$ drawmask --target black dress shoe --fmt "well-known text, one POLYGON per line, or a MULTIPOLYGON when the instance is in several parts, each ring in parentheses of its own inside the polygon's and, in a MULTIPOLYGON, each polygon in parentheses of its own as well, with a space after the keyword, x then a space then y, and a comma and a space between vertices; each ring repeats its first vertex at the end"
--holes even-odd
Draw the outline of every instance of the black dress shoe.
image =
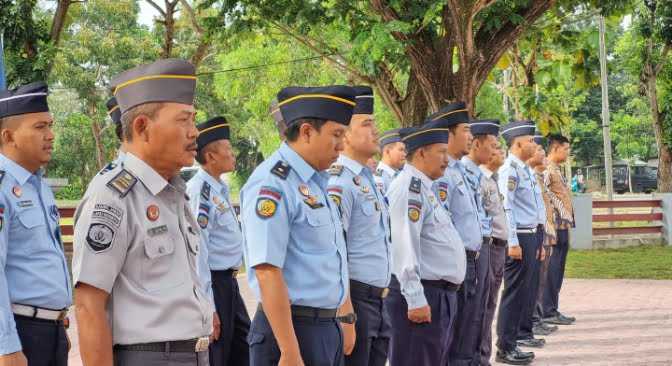
POLYGON ((536 348, 543 348, 545 344, 545 339, 537 338, 529 338, 527 339, 517 340, 517 346, 536 348))
POLYGON ((574 321, 570 319, 572 318, 565 317, 560 314, 559 314, 552 317, 545 318, 544 317, 543 322, 550 324, 559 325, 570 325, 574 323, 574 321))
POLYGON ((533 352, 528 352, 522 351, 517 345, 513 351, 513 352, 517 353, 519 359, 520 358, 525 358, 534 359, 535 357, 535 353, 533 352))
POLYGON ((557 314, 559 318, 564 320, 569 321, 573 323, 577 320, 576 319, 575 317, 567 316, 559 312, 557 314))
POLYGON ((542 322, 539 323, 534 325, 533 329, 533 333, 534 335, 545 336, 549 335, 558 330, 558 327, 553 325, 549 325, 542 322))
POLYGON ((533 361, 534 357, 522 357, 521 355, 516 349, 509 351, 504 351, 498 350, 496 356, 496 362, 513 365, 528 365, 533 361))

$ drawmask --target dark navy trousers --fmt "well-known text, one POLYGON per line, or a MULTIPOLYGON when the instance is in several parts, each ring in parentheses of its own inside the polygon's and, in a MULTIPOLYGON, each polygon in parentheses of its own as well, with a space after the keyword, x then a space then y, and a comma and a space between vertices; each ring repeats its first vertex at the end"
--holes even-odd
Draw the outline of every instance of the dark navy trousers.
POLYGON ((210 345, 209 350, 209 358, 211 366, 244 365, 249 365, 249 347, 247 340, 250 324, 250 319, 243 300, 240 294, 237 279, 233 277, 231 269, 226 271, 211 271, 213 293, 216 311, 220 319, 221 325, 221 334, 219 339, 210 345))
POLYGON ((53 321, 31 318, 15 315, 16 328, 19 336, 23 352, 30 366, 66 366, 68 362, 68 343, 66 331, 61 321, 53 321))
MULTIPOLYGON (((299 345, 301 356, 306 366, 340 366, 343 362, 343 340, 341 328, 336 318, 325 318, 292 316, 293 325, 299 345)), ((281 355, 280 350, 264 311, 257 311, 252 322, 248 338, 250 349, 250 366, 264 366, 277 365, 281 355)))
POLYGON ((456 291, 424 284, 424 293, 431 310, 431 323, 420 324, 411 322, 408 318, 408 307, 405 299, 401 293, 398 281, 393 277, 390 287, 390 293, 386 299, 392 326, 392 337, 390 342, 389 359, 389 366, 427 366, 448 365, 448 347, 453 325, 453 319, 457 309, 456 291))
POLYGON ((477 365, 480 361, 480 349, 483 333, 483 325, 487 300, 489 293, 489 284, 490 248, 489 242, 484 241, 477 259, 467 259, 467 271, 463 285, 457 293, 458 309, 453 332, 457 336, 453 337, 449 349, 449 357, 450 365, 462 366, 477 365))
POLYGON ((543 317, 552 317, 557 315, 559 307, 559 295, 564 278, 566 261, 569 248, 569 233, 566 228, 565 230, 557 230, 557 243, 554 248, 553 256, 550 258, 547 281, 542 302, 543 317))
POLYGON ((490 266, 489 275, 490 279, 489 292, 486 305, 486 312, 483 324, 483 333, 480 350, 481 356, 480 366, 489 366, 492 349, 492 328, 495 312, 497 306, 499 291, 503 278, 504 266, 507 256, 507 241, 495 238, 490 248, 490 266))
POLYGON ((390 320, 387 308, 386 301, 380 296, 374 296, 367 285, 351 279, 350 294, 354 310, 357 316, 357 320, 355 324, 356 336, 356 342, 353 351, 349 356, 345 356, 345 365, 350 366, 385 366, 387 361, 387 357, 391 332, 390 320))
POLYGON ((532 289, 535 273, 538 279, 539 262, 536 255, 541 243, 540 237, 542 233, 538 232, 534 234, 522 233, 517 234, 522 251, 522 260, 514 260, 507 256, 504 268, 504 287, 498 315, 497 330, 498 339, 497 346, 500 350, 509 351, 515 349, 520 325, 526 315, 526 311, 531 297, 534 298, 532 289))
POLYGON ((541 249, 544 237, 543 226, 540 226, 536 236, 537 241, 535 255, 531 263, 531 269, 532 271, 530 283, 528 290, 529 293, 526 298, 526 302, 523 309, 523 314, 520 322, 518 335, 517 339, 521 340, 534 338, 533 329, 534 318, 540 285, 542 263, 538 258, 537 254, 541 249))

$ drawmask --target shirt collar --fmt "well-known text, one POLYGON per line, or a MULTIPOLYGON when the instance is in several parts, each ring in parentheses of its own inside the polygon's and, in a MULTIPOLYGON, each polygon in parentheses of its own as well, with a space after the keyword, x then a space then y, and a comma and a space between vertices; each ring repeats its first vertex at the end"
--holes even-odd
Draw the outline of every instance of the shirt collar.
POLYGON ((377 169, 383 170, 384 171, 391 175, 394 175, 398 173, 398 171, 385 163, 381 161, 380 161, 377 167, 377 169))
POLYGON ((199 167, 195 176, 196 177, 201 180, 208 183, 212 188, 213 190, 217 192, 222 193, 225 191, 225 187, 222 183, 222 182, 217 179, 213 177, 201 167, 199 167))
MULTIPOLYGON (((0 154, 0 164, 4 167, 5 171, 12 175, 17 181, 20 185, 24 185, 33 174, 20 165, 8 158, 4 155, 0 154)), ((39 176, 43 173, 41 169, 35 174, 39 176)))
MULTIPOLYGON (((127 152, 123 166, 136 177, 145 185, 152 195, 156 195, 164 189, 170 183, 144 161, 140 159, 130 152, 127 152)), ((175 182, 174 177, 171 182, 175 182)))
POLYGON ((476 164, 468 156, 464 156, 461 160, 466 169, 473 173, 473 174, 478 175, 480 172, 480 170, 476 164))
POLYGON ((337 162, 350 170, 356 175, 360 175, 364 169, 368 169, 360 163, 344 155, 345 154, 340 154, 338 159, 337 162))
POLYGON ((285 142, 283 142, 279 149, 279 153, 299 176, 302 181, 307 183, 317 172, 314 168, 309 165, 304 159, 285 142))
POLYGON ((419 177, 424 185, 427 187, 425 188, 431 189, 431 188, 433 184, 433 180, 426 175, 421 171, 409 163, 405 163, 403 170, 405 170, 409 172, 411 176, 419 177))
POLYGON ((493 177, 491 176, 495 173, 490 170, 484 165, 480 165, 480 167, 479 167, 483 174, 488 178, 493 177))
POLYGON ((522 167, 526 167, 528 165, 524 162, 514 154, 512 152, 509 156, 510 160, 516 163, 520 166, 522 167))

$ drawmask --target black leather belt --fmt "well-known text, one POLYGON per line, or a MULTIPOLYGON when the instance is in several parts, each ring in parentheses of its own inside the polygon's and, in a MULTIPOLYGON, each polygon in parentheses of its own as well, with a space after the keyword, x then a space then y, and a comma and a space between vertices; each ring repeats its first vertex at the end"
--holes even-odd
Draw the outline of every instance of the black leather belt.
MULTIPOLYGON (((292 316, 308 317, 312 318, 335 319, 337 314, 337 309, 325 309, 306 306, 295 305, 291 305, 291 310, 292 316)), ((263 312, 262 304, 260 303, 257 309, 258 311, 263 312)))
POLYGON ((360 293, 367 294, 367 296, 378 299, 382 299, 386 298, 389 293, 389 288, 382 288, 374 286, 358 281, 354 280, 350 280, 350 284, 351 292, 355 292, 360 293))
POLYGON ((113 349, 118 350, 144 352, 157 352, 180 353, 191 353, 207 351, 209 343, 207 336, 202 338, 186 340, 147 343, 127 345, 115 345, 113 349))
POLYGON ((498 238, 493 238, 493 242, 492 242, 494 246, 499 247, 506 247, 507 245, 507 240, 503 240, 498 238))
POLYGON ((480 253, 477 251, 466 250, 466 255, 467 259, 473 260, 478 259, 480 253))
POLYGON ((483 239, 483 245, 490 245, 492 242, 493 238, 489 236, 484 236, 483 239))
POLYGON ((226 276, 230 276, 235 279, 239 273, 239 270, 237 269, 228 269, 226 270, 214 270, 211 272, 216 273, 220 273, 226 276))
POLYGON ((424 285, 422 286, 427 286, 454 291, 458 291, 461 286, 462 285, 455 284, 448 281, 442 280, 424 280, 424 279, 420 282, 424 285))

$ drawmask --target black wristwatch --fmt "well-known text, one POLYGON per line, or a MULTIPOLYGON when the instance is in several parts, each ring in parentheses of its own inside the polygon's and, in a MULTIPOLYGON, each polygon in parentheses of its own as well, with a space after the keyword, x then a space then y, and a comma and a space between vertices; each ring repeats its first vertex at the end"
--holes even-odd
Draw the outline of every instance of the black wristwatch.
POLYGON ((354 313, 350 313, 339 317, 338 318, 339 321, 346 324, 353 324, 356 322, 357 318, 356 314, 354 313))

